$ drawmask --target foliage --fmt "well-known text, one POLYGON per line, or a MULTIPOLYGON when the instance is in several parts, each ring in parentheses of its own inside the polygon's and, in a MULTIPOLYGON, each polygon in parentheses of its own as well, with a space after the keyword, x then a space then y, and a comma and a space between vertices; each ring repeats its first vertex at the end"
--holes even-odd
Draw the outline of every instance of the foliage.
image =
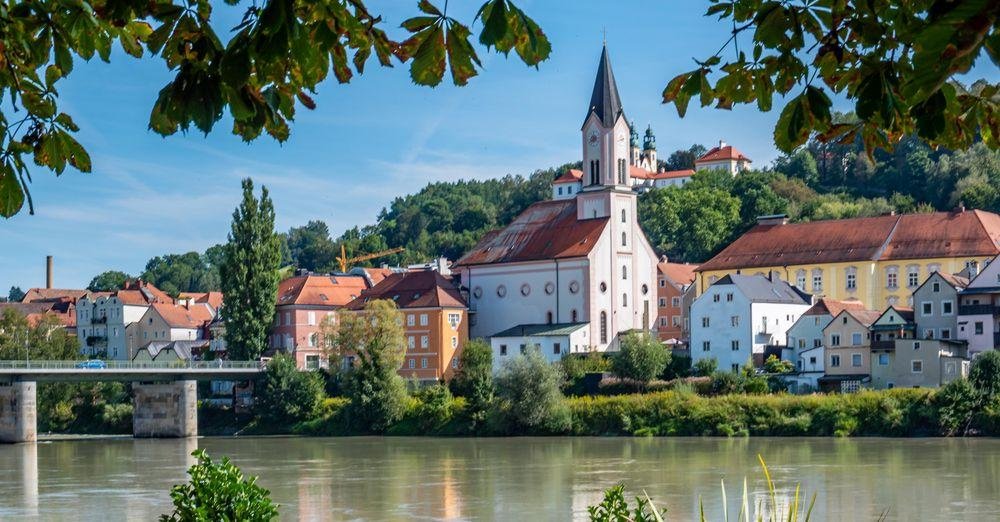
POLYGON ((275 212, 266 187, 262 187, 260 200, 255 199, 252 180, 248 178, 242 181, 243 199, 239 207, 234 211, 231 231, 224 247, 220 266, 221 286, 226 301, 222 313, 227 325, 225 334, 230 359, 239 360, 255 360, 264 352, 274 313, 278 282, 278 265, 280 261, 279 240, 274 231, 275 212))
POLYGON ((694 181, 682 187, 672 186, 651 190, 640 197, 639 208, 640 224, 653 245, 658 251, 665 252, 672 258, 688 260, 700 260, 707 259, 732 239, 740 223, 740 200, 723 189, 696 183, 698 179, 708 174, 700 172, 694 176, 694 181))
POLYGON ((0 360, 23 360, 27 359, 42 360, 72 360, 78 358, 79 344, 77 336, 68 334, 57 318, 53 316, 46 316, 32 326, 26 317, 15 308, 4 308, 0 314, 0 360))
POLYGON ((330 237, 329 229, 325 221, 313 220, 300 227, 292 227, 286 234, 288 248, 292 261, 298 268, 316 272, 327 272, 336 270, 336 259, 338 255, 337 249, 330 237))
POLYGON ((977 355, 973 360, 969 370, 969 380, 973 388, 983 397, 985 401, 989 401, 1000 394, 1000 351, 994 350, 989 350, 977 355))
POLYGON ((176 295, 180 292, 197 292, 218 291, 221 285, 218 261, 222 260, 222 245, 211 246, 205 254, 190 252, 183 254, 170 254, 154 257, 148 261, 142 275, 142 279, 151 283, 171 295, 176 295))
POLYGON ((10 302, 19 302, 25 297, 25 293, 20 287, 16 286, 12 286, 9 291, 6 299, 10 302))
POLYGON ((636 504, 635 508, 630 507, 624 495, 624 484, 619 484, 606 490, 602 502, 594 506, 587 507, 591 522, 651 522, 656 521, 661 522, 666 513, 665 509, 661 511, 654 506, 648 496, 635 498, 636 504))
POLYGON ((297 369, 294 358, 288 355, 278 354, 268 362, 263 378, 259 382, 254 407, 255 413, 263 424, 275 427, 289 426, 297 422, 308 419, 315 415, 323 395, 323 385, 317 372, 304 372, 297 369))
POLYGON ((507 429, 515 433, 526 431, 549 433, 563 433, 569 428, 569 416, 560 387, 563 378, 560 366, 551 364, 545 359, 537 348, 533 346, 505 363, 496 379, 497 393, 507 429))
POLYGON ((268 521, 278 517, 278 506, 271 501, 270 492, 256 484, 256 477, 245 478, 241 471, 226 457, 219 463, 214 463, 203 449, 197 449, 192 454, 198 461, 188 469, 189 483, 172 486, 170 494, 175 510, 169 515, 160 516, 160 522, 183 521, 268 521))
POLYGON ((402 364, 406 348, 401 315, 394 302, 386 300, 374 300, 367 303, 363 312, 342 311, 338 314, 336 334, 326 329, 323 333, 324 342, 335 338, 335 343, 328 343, 331 361, 353 356, 354 364, 346 376, 346 394, 352 401, 349 412, 353 423, 361 430, 377 433, 384 432, 403 415, 407 399, 405 383, 397 372, 402 364))
MULTIPOLYGON (((97 2, 82 2, 58 9, 33 8, 31 4, 14 4, 1 10, 5 28, 0 37, 0 48, 6 49, 0 80, 0 93, 9 96, 10 104, 0 115, 0 215, 9 217, 20 211, 27 197, 29 210, 34 212, 28 190, 30 160, 61 175, 69 164, 81 172, 92 171, 91 157, 72 134, 80 130, 69 114, 59 111, 57 84, 72 72, 75 59, 91 60, 95 55, 108 62, 115 40, 130 57, 157 56, 174 76, 160 91, 149 116, 149 128, 164 136, 194 128, 208 134, 227 111, 233 133, 250 142, 265 132, 279 142, 287 140, 297 107, 312 109, 317 105, 311 96, 331 73, 342 84, 361 74, 373 55, 382 67, 391 67, 393 62, 409 63, 410 76, 416 84, 434 86, 443 80, 447 61, 454 84, 464 86, 480 66, 469 27, 425 0, 418 2, 419 14, 401 23, 409 38, 400 43, 387 33, 383 16, 370 12, 362 0, 331 4, 285 0, 268 0, 247 8, 227 43, 220 38, 219 24, 228 24, 231 14, 213 15, 222 5, 203 0, 180 2, 166 0, 154 2, 120 2, 110 6, 97 2)), ((535 66, 549 57, 551 45, 539 26, 509 0, 486 0, 472 21, 479 23, 478 43, 505 54, 514 51, 525 64, 535 66)))
MULTIPOLYGON (((127 273, 115 270, 108 270, 92 278, 87 287, 88 290, 95 292, 108 292, 122 289, 128 281, 134 278, 127 273)), ((158 283, 153 284, 159 287, 158 283)))
POLYGON ((791 361, 783 360, 772 354, 764 361, 764 372, 771 374, 781 374, 790 373, 795 370, 795 366, 791 361))
POLYGON ((695 362, 693 366, 693 371, 694 375, 703 376, 709 376, 717 372, 718 362, 715 358, 704 358, 695 362))
POLYGON ((787 98, 774 130, 775 144, 789 154, 816 132, 822 142, 845 143, 860 139, 869 153, 878 148, 889 148, 906 134, 915 134, 932 145, 965 149, 981 138, 991 148, 1000 146, 997 85, 981 80, 967 88, 953 79, 969 70, 984 50, 994 64, 1000 64, 1000 6, 991 0, 935 0, 903 4, 882 0, 875 2, 762 2, 758 0, 713 1, 705 14, 732 22, 732 35, 716 54, 698 63, 698 68, 674 77, 663 91, 663 102, 672 103, 683 118, 690 100, 697 97, 703 107, 715 103, 718 108, 729 109, 736 104, 755 104, 760 111, 770 111, 775 94, 787 98), (853 102, 858 121, 836 124, 831 112, 831 95, 844 97, 853 102), (739 40, 744 31, 753 35, 749 54, 740 51, 739 40), (732 48, 731 58, 724 63, 722 53, 732 48))
POLYGON ((595 350, 584 354, 565 354, 561 360, 561 366, 567 380, 572 381, 578 380, 588 373, 603 373, 612 370, 612 359, 606 354, 595 350))
POLYGON ((934 403, 939 411, 939 425, 943 435, 963 435, 967 433, 979 403, 980 396, 967 379, 962 378, 951 381, 940 389, 934 396, 934 403))
POLYGON ((437 384, 422 389, 415 395, 418 403, 416 411, 420 429, 422 433, 436 433, 449 422, 454 414, 452 408, 454 400, 452 395, 447 386, 437 384))
POLYGON ((455 393, 467 399, 471 419, 474 424, 483 422, 493 403, 495 390, 493 379, 492 358, 492 350, 490 345, 482 339, 473 339, 466 343, 462 350, 459 368, 450 384, 455 393))
POLYGON ((655 339, 647 332, 629 332, 621 340, 619 352, 612 357, 612 370, 618 377, 646 383, 660 376, 669 362, 670 356, 666 348, 655 339))

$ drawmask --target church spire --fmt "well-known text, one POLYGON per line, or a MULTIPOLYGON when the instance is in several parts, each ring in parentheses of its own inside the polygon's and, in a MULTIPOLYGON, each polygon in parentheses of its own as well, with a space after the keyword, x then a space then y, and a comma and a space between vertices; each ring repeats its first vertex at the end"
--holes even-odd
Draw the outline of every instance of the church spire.
POLYGON ((593 112, 598 118, 604 127, 609 128, 613 127, 618 116, 623 114, 620 98, 612 70, 606 45, 604 45, 592 93, 588 115, 593 112))

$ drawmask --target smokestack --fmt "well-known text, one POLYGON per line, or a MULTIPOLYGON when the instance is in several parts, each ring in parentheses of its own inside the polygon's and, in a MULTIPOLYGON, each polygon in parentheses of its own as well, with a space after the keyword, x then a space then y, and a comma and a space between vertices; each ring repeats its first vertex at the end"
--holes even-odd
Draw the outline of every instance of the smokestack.
POLYGON ((53 255, 46 255, 46 288, 49 289, 53 288, 53 255))

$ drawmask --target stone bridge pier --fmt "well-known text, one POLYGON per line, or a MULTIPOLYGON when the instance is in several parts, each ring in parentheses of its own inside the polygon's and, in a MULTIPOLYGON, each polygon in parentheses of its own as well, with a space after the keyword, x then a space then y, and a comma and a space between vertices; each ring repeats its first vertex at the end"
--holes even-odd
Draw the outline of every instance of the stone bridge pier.
POLYGON ((37 441, 36 398, 36 383, 32 381, 16 381, 8 383, 0 383, 0 442, 7 443, 32 442, 37 441))
POLYGON ((181 438, 197 436, 197 384, 195 380, 179 380, 165 383, 133 383, 134 404, 133 415, 133 436, 139 438, 181 438))

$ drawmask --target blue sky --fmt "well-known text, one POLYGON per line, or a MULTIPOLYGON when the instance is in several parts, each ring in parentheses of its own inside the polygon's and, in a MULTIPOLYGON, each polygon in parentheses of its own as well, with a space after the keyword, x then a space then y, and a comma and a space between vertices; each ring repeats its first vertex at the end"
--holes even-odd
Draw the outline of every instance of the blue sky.
MULTIPOLYGON (((13 284, 25 288, 44 285, 44 256, 55 256, 55 285, 64 288, 85 286, 93 276, 109 268, 140 274, 147 260, 154 255, 199 251, 225 240, 232 212, 240 198, 240 179, 249 176, 268 187, 275 202, 279 231, 316 219, 327 221, 335 235, 352 226, 370 224, 393 198, 417 191, 428 182, 521 174, 579 159, 579 130, 588 103, 605 27, 613 66, 627 116, 642 127, 651 122, 662 154, 697 143, 708 145, 725 138, 763 167, 778 156, 770 137, 778 112, 760 113, 750 106, 728 111, 692 106, 682 121, 673 107, 660 104, 662 89, 673 75, 695 68, 691 57, 708 57, 729 35, 727 24, 703 16, 707 1, 579 1, 568 10, 562 2, 521 1, 517 3, 539 22, 553 43, 552 57, 537 70, 525 67, 519 60, 477 49, 486 68, 463 89, 444 84, 434 89, 411 85, 405 65, 385 70, 372 65, 348 86, 328 80, 316 94, 317 110, 300 109, 289 140, 282 145, 264 137, 248 145, 230 133, 231 122, 224 119, 208 137, 193 133, 163 138, 147 130, 148 114, 158 91, 172 76, 161 61, 134 60, 117 51, 110 65, 102 62, 78 63, 71 77, 61 83, 61 106, 81 127, 78 138, 92 154, 94 169, 89 175, 68 171, 59 177, 37 168, 32 186, 36 215, 24 213, 0 223, 0 294, 13 284)), ((381 11, 390 28, 416 12, 415 2, 369 0, 373 12, 381 11)), ((451 2, 459 18, 470 22, 480 1, 451 2)), ((242 15, 242 8, 220 5, 215 9, 227 21, 242 15)), ((994 67, 986 76, 998 77, 994 67)), ((401 29, 390 34, 402 39, 401 29)))

